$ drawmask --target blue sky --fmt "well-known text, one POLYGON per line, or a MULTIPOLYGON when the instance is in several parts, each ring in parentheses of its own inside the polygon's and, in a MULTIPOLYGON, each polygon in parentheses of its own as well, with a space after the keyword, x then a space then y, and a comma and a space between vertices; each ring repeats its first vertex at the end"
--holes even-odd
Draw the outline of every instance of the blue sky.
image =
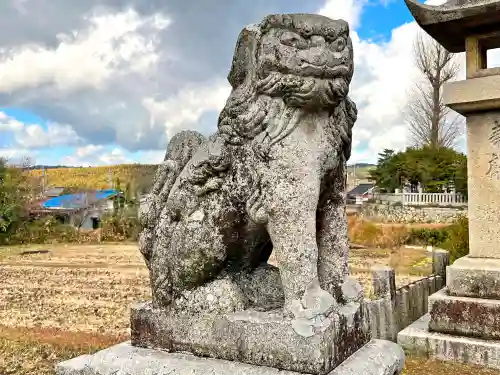
POLYGON ((258 22, 269 13, 311 12, 348 20, 353 27, 352 35, 355 52, 355 74, 351 88, 351 97, 358 105, 359 119, 354 128, 353 155, 350 162, 375 162, 382 148, 404 149, 407 143, 403 112, 406 94, 416 76, 411 57, 411 45, 418 29, 402 0, 387 0, 257 0, 251 3, 244 0, 208 0, 196 6, 185 0, 166 2, 155 0, 92 0, 76 3, 69 0, 41 0, 24 9, 19 1, 7 0, 10 4, 0 16, 0 25, 5 29, 0 34, 0 71, 4 72, 0 85, 0 115, 0 155, 14 159, 29 156, 38 164, 97 165, 131 162, 156 163, 161 161, 169 138, 180 130, 193 129, 208 135, 216 129, 218 114, 230 92, 226 77, 238 33, 246 24, 258 22))
POLYGON ((378 42, 385 42, 389 41, 393 29, 405 23, 413 21, 412 17, 403 1, 390 1, 386 4, 379 2, 373 2, 366 6, 361 16, 360 26, 357 31, 361 39, 371 39, 378 42))

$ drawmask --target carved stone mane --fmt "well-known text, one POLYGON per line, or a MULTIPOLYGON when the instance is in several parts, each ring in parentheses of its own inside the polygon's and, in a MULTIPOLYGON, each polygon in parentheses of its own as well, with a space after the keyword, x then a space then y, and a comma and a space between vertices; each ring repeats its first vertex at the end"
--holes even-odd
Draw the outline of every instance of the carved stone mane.
MULTIPOLYGON (((215 153, 210 153, 195 166, 189 181, 202 193, 217 190, 222 184, 220 174, 230 169, 233 164, 235 148, 242 147, 251 148, 260 160, 265 161, 269 156, 269 149, 279 142, 293 131, 299 122, 299 116, 293 114, 300 114, 303 103, 297 103, 296 98, 293 94, 302 95, 305 101, 309 96, 310 106, 309 110, 323 107, 328 108, 332 132, 328 136, 338 137, 342 140, 341 166, 351 157, 352 128, 357 118, 357 110, 353 101, 346 95, 352 75, 352 66, 344 81, 322 92, 317 88, 322 86, 322 81, 299 76, 293 73, 284 74, 274 71, 262 78, 262 71, 258 70, 262 34, 274 27, 295 29, 301 25, 294 26, 294 18, 290 15, 274 15, 268 17, 259 25, 250 25, 243 29, 239 35, 228 80, 232 87, 232 91, 219 117, 217 133, 213 136, 214 142, 220 144, 215 153), (320 95, 314 96, 314 89, 319 91, 320 95)), ((259 188, 259 176, 253 171, 254 179, 250 195, 251 199, 247 205, 247 212, 254 221, 264 224, 267 219, 265 215, 260 217, 256 214, 255 206, 258 201, 259 188)), ((350 39, 347 47, 352 49, 350 39)), ((320 33, 325 30, 315 30, 320 33)))

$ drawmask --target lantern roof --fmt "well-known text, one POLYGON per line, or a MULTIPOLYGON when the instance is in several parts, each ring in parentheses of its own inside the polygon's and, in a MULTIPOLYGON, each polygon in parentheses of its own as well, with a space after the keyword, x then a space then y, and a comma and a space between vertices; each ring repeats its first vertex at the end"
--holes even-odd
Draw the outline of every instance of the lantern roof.
POLYGON ((417 22, 422 28, 425 31, 451 53, 465 52, 465 39, 470 36, 500 32, 500 0, 450 0, 442 5, 436 6, 425 5, 416 0, 405 0, 406 5, 417 22))

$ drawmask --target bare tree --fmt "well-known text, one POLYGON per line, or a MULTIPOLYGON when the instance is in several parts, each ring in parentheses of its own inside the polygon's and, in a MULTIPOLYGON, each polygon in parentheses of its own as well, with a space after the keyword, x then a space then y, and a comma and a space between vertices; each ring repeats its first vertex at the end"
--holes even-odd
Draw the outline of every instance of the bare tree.
POLYGON ((460 116, 449 111, 452 111, 443 104, 442 91, 443 85, 457 77, 459 66, 454 55, 445 49, 433 39, 426 35, 419 33, 414 44, 414 56, 416 65, 422 76, 422 80, 416 83, 410 93, 410 98, 405 113, 405 119, 408 124, 412 142, 416 146, 429 146, 434 148, 445 147, 453 147, 462 131, 462 120, 460 116))

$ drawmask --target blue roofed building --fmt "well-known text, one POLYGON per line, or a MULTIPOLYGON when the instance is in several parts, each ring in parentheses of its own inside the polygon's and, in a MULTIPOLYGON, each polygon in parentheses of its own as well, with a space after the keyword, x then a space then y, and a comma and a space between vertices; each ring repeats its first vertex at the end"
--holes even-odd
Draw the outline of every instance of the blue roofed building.
POLYGON ((30 216, 37 217, 48 215, 54 216, 63 222, 77 227, 81 229, 95 229, 99 227, 103 216, 112 212, 114 205, 114 200, 124 197, 121 191, 111 189, 105 190, 91 190, 70 194, 55 196, 38 203, 36 207, 30 207, 30 216))

